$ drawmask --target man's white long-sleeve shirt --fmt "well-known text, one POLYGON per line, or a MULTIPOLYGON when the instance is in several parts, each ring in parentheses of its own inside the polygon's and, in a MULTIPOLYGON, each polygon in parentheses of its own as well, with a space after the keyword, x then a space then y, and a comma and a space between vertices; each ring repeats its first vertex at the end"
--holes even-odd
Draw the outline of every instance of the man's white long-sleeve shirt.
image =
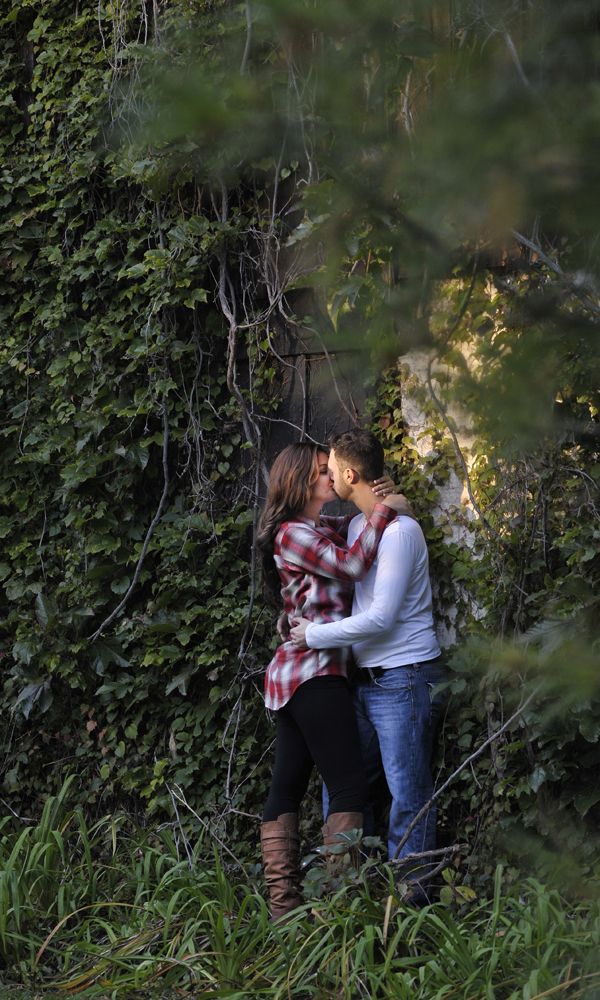
MULTIPOLYGON (((309 648, 322 649, 352 645, 357 664, 362 667, 393 667, 436 658, 440 652, 433 625, 432 601, 427 548, 421 528, 414 520, 406 516, 400 516, 386 528, 380 543, 376 560, 366 576, 355 584, 352 616, 336 622, 308 625, 306 632, 306 642, 309 648)), ((359 515, 351 522, 348 533, 348 546, 352 545, 364 525, 364 515, 359 515)))

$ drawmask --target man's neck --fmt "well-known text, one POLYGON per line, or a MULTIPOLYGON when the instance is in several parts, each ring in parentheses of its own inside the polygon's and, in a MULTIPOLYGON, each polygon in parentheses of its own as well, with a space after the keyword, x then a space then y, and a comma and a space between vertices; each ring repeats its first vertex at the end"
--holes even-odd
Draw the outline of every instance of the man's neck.
POLYGON ((372 513, 376 502, 376 498, 372 491, 371 486, 367 483, 361 482, 354 487, 351 497, 348 498, 353 502, 368 519, 372 513))

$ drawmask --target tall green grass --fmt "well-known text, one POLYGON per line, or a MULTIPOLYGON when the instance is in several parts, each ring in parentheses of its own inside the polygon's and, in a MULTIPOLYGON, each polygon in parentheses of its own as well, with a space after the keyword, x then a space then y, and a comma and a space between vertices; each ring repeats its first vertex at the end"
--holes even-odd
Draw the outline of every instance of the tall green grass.
POLYGON ((503 891, 502 870, 498 868, 492 897, 460 912, 439 903, 414 911, 403 904, 393 885, 366 878, 362 887, 342 889, 331 898, 310 903, 288 925, 271 926, 264 899, 249 881, 227 873, 218 855, 201 841, 182 859, 171 831, 130 833, 126 823, 111 816, 89 825, 80 809, 68 809, 68 782, 58 797, 48 800, 39 824, 18 830, 12 817, 0 826, 0 953, 5 964, 5 991, 18 982, 30 988, 32 997, 80 996, 101 998, 194 997, 340 1000, 393 997, 399 1000, 510 1000, 539 1000, 556 997, 600 999, 600 904, 570 905, 555 891, 530 878, 511 893, 503 891))

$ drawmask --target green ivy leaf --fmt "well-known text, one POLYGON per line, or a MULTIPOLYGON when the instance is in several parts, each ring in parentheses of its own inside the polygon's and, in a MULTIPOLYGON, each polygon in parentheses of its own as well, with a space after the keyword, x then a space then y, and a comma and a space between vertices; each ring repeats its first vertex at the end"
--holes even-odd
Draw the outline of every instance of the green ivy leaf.
POLYGON ((537 792, 547 778, 547 773, 545 767, 537 766, 529 777, 529 784, 533 791, 537 792))
POLYGON ((115 639, 97 640, 91 647, 91 652, 94 659, 94 666, 97 673, 102 674, 109 665, 114 664, 125 669, 130 666, 130 662, 123 654, 122 648, 119 642, 115 639))
POLYGON ((193 308, 198 303, 205 303, 207 300, 207 293, 206 289, 198 288, 190 292, 184 300, 184 305, 189 308, 193 308))
POLYGON ((580 816, 584 817, 589 811, 593 807, 600 801, 600 788, 596 787, 578 792, 574 797, 574 801, 575 807, 580 816))
POLYGON ((189 681, 194 671, 194 667, 189 667, 179 673, 165 686, 165 694, 168 695, 176 689, 183 695, 187 695, 189 681))
POLYGON ((12 578, 5 586, 6 595, 10 601, 15 601, 22 597, 28 588, 26 582, 16 578, 12 578))
POLYGON ((25 719, 28 719, 35 704, 39 702, 42 711, 46 711, 50 706, 52 699, 49 689, 49 680, 29 683, 22 689, 14 703, 14 709, 18 709, 25 719))
POLYGON ((52 627, 56 620, 58 609, 54 598, 46 597, 43 593, 39 593, 36 598, 35 605, 36 616, 40 625, 44 630, 52 627))
POLYGON ((600 719, 597 718, 590 715, 583 718, 579 723, 579 730, 580 732, 588 742, 595 743, 600 739, 600 719))
POLYGON ((15 660, 29 666, 37 650, 31 642, 25 641, 16 641, 12 648, 12 653, 15 660))

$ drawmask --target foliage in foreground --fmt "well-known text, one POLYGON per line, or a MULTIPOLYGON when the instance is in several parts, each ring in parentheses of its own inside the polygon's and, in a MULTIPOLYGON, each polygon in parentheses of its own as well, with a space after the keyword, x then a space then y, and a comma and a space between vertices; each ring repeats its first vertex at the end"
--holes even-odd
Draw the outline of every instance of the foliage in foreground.
POLYGON ((342 998, 392 997, 428 1000, 445 997, 488 998, 595 997, 600 989, 600 900, 570 905, 555 891, 530 878, 508 893, 503 885, 502 868, 497 867, 492 897, 461 909, 437 903, 418 911, 402 903, 392 875, 341 890, 332 898, 311 903, 289 925, 271 927, 264 901, 244 870, 227 872, 217 854, 200 841, 193 848, 179 841, 172 830, 126 832, 125 820, 108 816, 89 826, 79 808, 67 810, 68 782, 59 796, 48 800, 39 825, 20 829, 5 820, 0 841, 0 951, 7 968, 5 983, 23 982, 34 991, 58 997, 77 994, 93 997, 178 996, 300 998, 336 996, 342 998))

